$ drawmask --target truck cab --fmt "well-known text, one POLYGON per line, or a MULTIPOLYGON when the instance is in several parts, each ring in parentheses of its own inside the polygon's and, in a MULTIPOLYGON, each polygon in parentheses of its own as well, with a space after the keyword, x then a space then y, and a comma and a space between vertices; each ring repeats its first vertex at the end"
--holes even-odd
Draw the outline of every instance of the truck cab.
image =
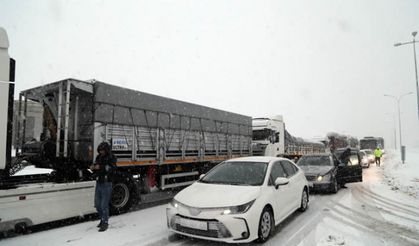
MULTIPOLYGON (((26 165, 19 156, 12 156, 13 113, 15 78, 15 60, 8 55, 9 42, 6 30, 0 27, 0 112, 2 116, 0 120, 0 231, 5 235, 8 231, 13 230, 20 232, 26 231, 27 227, 53 221, 74 217, 79 217, 96 212, 93 205, 94 197, 95 185, 94 181, 72 182, 61 182, 63 183, 50 182, 50 177, 55 176, 45 169, 41 172, 32 166, 32 168, 26 167, 21 172, 17 172, 26 165)), ((24 118, 29 125, 36 125, 33 117, 24 118)), ((36 135, 37 131, 32 132, 28 130, 27 135, 36 135)))
POLYGON ((6 30, 0 27, 0 106, 0 113, 2 116, 0 120, 0 178, 3 176, 7 176, 8 168, 6 164, 11 161, 11 141, 12 121, 10 120, 13 113, 13 107, 9 107, 13 104, 14 81, 15 73, 14 74, 15 61, 8 55, 9 42, 6 30))
POLYGON ((275 157, 283 155, 285 151, 285 144, 284 137, 285 125, 283 121, 283 117, 279 115, 268 118, 254 118, 252 121, 252 139, 253 143, 252 145, 253 155, 268 156, 273 156, 275 157))

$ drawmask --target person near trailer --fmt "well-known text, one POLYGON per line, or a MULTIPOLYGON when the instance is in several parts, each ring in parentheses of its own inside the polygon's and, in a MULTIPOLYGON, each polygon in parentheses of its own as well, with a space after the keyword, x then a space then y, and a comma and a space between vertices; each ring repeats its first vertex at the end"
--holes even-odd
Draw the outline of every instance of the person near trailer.
POLYGON ((97 149, 98 154, 95 160, 95 163, 91 166, 91 170, 92 170, 96 179, 95 200, 94 204, 97 211, 100 219, 100 223, 98 225, 100 232, 106 231, 108 228, 109 212, 109 208, 112 190, 112 177, 116 169, 116 157, 112 154, 111 150, 111 146, 106 142, 102 142, 97 149))
POLYGON ((381 158, 383 153, 381 149, 379 148, 381 147, 377 147, 374 152, 375 158, 375 162, 377 166, 380 166, 381 162, 381 158))

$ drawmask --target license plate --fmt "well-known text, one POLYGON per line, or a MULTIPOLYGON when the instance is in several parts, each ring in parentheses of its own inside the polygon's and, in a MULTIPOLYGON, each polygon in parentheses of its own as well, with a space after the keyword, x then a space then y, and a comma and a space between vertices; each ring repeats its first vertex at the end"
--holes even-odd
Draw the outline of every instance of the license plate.
POLYGON ((195 229, 204 230, 208 230, 208 226, 207 222, 192 220, 181 218, 179 223, 181 226, 195 229))
POLYGON ((313 184, 313 182, 308 182, 308 185, 311 189, 314 185, 313 184))

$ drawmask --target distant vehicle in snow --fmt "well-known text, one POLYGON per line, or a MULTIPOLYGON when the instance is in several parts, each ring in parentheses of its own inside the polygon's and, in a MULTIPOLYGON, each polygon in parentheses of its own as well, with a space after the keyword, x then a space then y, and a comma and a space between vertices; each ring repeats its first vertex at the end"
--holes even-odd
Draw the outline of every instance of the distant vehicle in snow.
POLYGON ((337 149, 340 148, 344 148, 348 147, 353 148, 358 148, 359 143, 358 139, 352 136, 346 135, 341 134, 333 132, 329 132, 326 137, 325 143, 331 152, 333 152, 337 149))
POLYGON ((362 182, 363 180, 362 172, 361 159, 358 148, 340 148, 335 151, 334 154, 336 157, 338 161, 338 167, 342 168, 344 170, 342 175, 343 177, 342 179, 344 183, 358 182, 362 182))
POLYGON ((384 149, 384 139, 381 137, 377 137, 367 136, 369 137, 364 137, 364 138, 360 140, 360 149, 368 149, 373 150, 377 148, 378 147, 382 149, 384 149))
POLYGON ((362 149, 359 151, 362 151, 366 153, 368 162, 369 164, 374 163, 375 163, 375 158, 374 151, 373 151, 369 149, 362 149))
POLYGON ((308 205, 308 184, 303 171, 288 159, 272 157, 248 157, 228 160, 215 167, 198 181, 178 193, 167 207, 167 224, 170 230, 178 234, 204 239, 223 242, 236 243, 252 242, 257 239, 262 242, 267 240, 278 224, 298 209, 305 211, 308 205))
POLYGON ((360 150, 359 153, 361 161, 360 163, 363 168, 369 168, 370 166, 370 164, 368 158, 368 154, 364 151, 360 150))
MULTIPOLYGON (((334 193, 338 192, 339 188, 346 183, 357 182, 362 181, 362 169, 355 167, 359 167, 359 161, 357 165, 354 160, 350 165, 341 161, 332 153, 324 154, 305 155, 300 158, 297 164, 304 172, 307 180, 309 183, 310 190, 322 191, 326 191, 334 193)), ((358 153, 356 151, 348 153, 353 160, 358 158, 358 153)))
POLYGON ((253 132, 252 141, 252 152, 254 156, 262 156, 285 157, 290 158, 299 157, 305 154, 322 153, 326 152, 324 143, 305 140, 301 138, 294 137, 286 130, 284 121, 282 116, 278 115, 268 118, 254 118, 252 121, 252 128, 253 132))

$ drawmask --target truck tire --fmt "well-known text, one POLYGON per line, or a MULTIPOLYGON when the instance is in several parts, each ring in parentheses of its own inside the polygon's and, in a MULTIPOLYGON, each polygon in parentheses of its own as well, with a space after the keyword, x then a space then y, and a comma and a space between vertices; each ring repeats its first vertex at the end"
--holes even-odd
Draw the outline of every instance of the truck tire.
POLYGON ((115 177, 112 186, 112 192, 110 204, 110 210, 112 214, 119 214, 127 212, 135 203, 137 200, 137 195, 135 183, 130 178, 123 175, 122 175, 115 177))
POLYGON ((18 234, 27 234, 28 230, 28 227, 26 223, 24 222, 19 222, 21 223, 17 223, 15 226, 15 230, 14 231, 18 234))

